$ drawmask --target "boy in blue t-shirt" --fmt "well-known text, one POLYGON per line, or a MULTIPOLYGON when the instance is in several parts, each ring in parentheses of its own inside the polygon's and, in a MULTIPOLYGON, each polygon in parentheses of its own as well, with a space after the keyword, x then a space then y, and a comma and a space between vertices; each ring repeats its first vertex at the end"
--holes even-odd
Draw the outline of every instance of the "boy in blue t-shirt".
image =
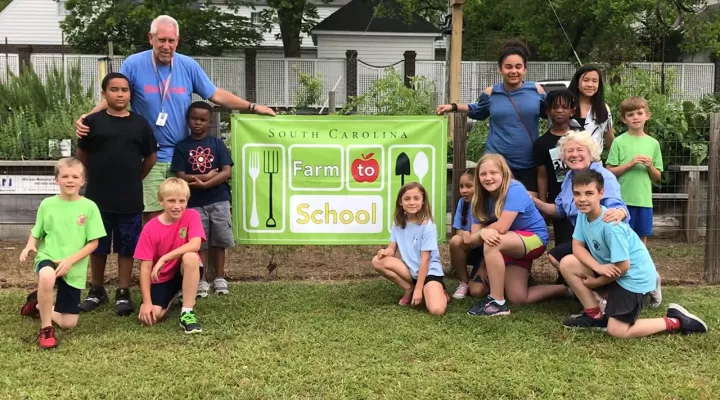
POLYGON ((633 230, 624 221, 618 224, 604 223, 601 218, 607 209, 599 204, 603 196, 604 178, 597 172, 589 169, 575 173, 572 184, 575 203, 579 211, 572 242, 573 254, 564 258, 560 263, 560 272, 584 308, 583 312, 562 322, 565 327, 606 329, 610 335, 619 338, 630 338, 643 337, 665 331, 669 332, 680 331, 684 334, 707 332, 707 325, 680 305, 670 303, 665 318, 638 319, 643 305, 644 294, 654 290, 656 285, 656 269, 647 249, 633 230), (607 291, 607 303, 603 312, 592 290, 607 291))
MULTIPOLYGON (((199 212, 207 239, 201 246, 200 254, 204 266, 208 264, 208 247, 212 249, 215 274, 213 285, 216 294, 227 295, 229 291, 224 271, 225 257, 225 250, 235 245, 232 229, 229 181, 231 175, 232 159, 226 146, 222 140, 207 134, 212 114, 212 105, 201 101, 191 103, 187 113, 188 125, 191 135, 175 147, 171 170, 176 173, 177 177, 188 182, 191 192, 188 206, 199 212)), ((207 279, 207 268, 204 268, 198 288, 198 297, 207 297, 209 290, 207 279)))

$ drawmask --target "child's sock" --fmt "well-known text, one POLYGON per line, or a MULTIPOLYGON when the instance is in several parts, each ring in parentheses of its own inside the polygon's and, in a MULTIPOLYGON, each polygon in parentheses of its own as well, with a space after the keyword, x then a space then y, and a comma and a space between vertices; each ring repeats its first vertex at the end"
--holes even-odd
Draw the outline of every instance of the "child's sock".
POLYGON ((664 320, 666 325, 666 331, 670 332, 681 329, 680 328, 680 320, 676 318, 663 317, 664 320))
POLYGON ((602 313, 599 306, 597 307, 586 309, 584 309, 585 314, 595 319, 601 319, 602 317, 602 313))
POLYGON ((190 312, 193 311, 193 308, 182 307, 181 310, 181 314, 186 312, 190 312))
POLYGON ((495 301, 499 306, 505 305, 506 301, 507 300, 499 300, 495 299, 491 296, 489 296, 491 300, 491 301, 495 301))

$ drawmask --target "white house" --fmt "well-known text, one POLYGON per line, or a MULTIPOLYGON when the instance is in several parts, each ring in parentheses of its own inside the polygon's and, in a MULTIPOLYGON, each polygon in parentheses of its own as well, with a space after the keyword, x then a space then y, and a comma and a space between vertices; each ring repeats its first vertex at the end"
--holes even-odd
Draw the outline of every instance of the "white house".
POLYGON ((410 21, 405 20, 399 5, 391 0, 384 0, 382 5, 386 10, 378 15, 375 11, 378 2, 370 0, 352 0, 315 26, 312 30, 313 41, 317 46, 317 58, 344 58, 347 50, 357 50, 358 60, 378 66, 390 65, 402 60, 404 51, 415 51, 417 60, 435 60, 436 40, 441 39, 440 29, 416 14, 412 16, 410 21))
MULTIPOLYGON (((19 47, 32 46, 32 51, 45 53, 52 52, 57 53, 62 50, 63 36, 60 23, 66 15, 65 0, 13 0, 0 13, 0 47, 4 47, 6 37, 9 45, 8 51, 13 52, 19 47)), ((283 57, 282 41, 274 37, 281 31, 276 23, 271 32, 263 32, 264 41, 259 45, 259 55, 266 57, 270 56, 283 57)), ((333 0, 329 5, 317 0, 310 0, 317 5, 319 18, 322 20, 336 11, 349 2, 349 0, 333 0)), ((237 14, 249 18, 254 22, 258 21, 260 11, 267 8, 267 0, 256 0, 254 9, 250 7, 241 7, 237 14)), ((305 35, 302 42, 303 56, 315 57, 316 47, 312 40, 305 35)), ((215 0, 219 8, 226 10, 222 0, 215 0)))

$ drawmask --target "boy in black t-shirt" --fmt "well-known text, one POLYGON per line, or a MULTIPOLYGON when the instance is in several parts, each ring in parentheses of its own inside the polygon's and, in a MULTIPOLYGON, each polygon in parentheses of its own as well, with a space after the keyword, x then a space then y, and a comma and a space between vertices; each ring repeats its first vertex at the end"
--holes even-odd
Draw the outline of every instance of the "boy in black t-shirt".
MULTIPOLYGON (((545 102, 547 113, 551 123, 551 128, 534 143, 534 158, 537 169, 538 196, 542 201, 553 204, 560 191, 563 180, 568 169, 556 147, 560 138, 564 136, 573 129, 580 128, 569 125, 574 122, 571 118, 577 106, 577 100, 574 94, 567 90, 557 90, 547 94, 545 102)), ((566 219, 558 220, 553 218, 552 223, 553 227, 555 246, 572 240, 573 228, 572 224, 566 219)))
POLYGON ((115 312, 119 315, 130 315, 134 310, 130 295, 129 288, 133 265, 133 255, 142 229, 143 195, 142 181, 155 164, 158 146, 152 129, 143 116, 126 110, 131 97, 129 81, 122 73, 110 73, 101 81, 102 93, 107 101, 108 108, 85 117, 84 123, 89 127, 89 134, 78 141, 77 156, 87 168, 87 186, 85 196, 97 203, 108 236, 100 239, 98 246, 90 258, 91 276, 91 286, 86 299, 80 306, 82 311, 91 311, 109 301, 104 286, 104 276, 108 253, 118 253, 118 269, 119 283, 116 292, 115 312))
MULTIPOLYGON (((170 171, 176 172, 177 177, 188 182, 191 189, 191 196, 187 206, 199 211, 207 239, 201 246, 200 255, 204 265, 208 265, 208 247, 212 252, 215 275, 213 286, 216 293, 224 295, 229 293, 224 271, 225 259, 225 250, 235 245, 232 227, 229 181, 233 162, 224 141, 207 134, 212 115, 212 105, 201 101, 191 103, 187 114, 190 136, 176 145, 170 171)), ((207 268, 203 268, 203 272, 197 293, 197 297, 207 297, 209 290, 207 279, 207 268)))

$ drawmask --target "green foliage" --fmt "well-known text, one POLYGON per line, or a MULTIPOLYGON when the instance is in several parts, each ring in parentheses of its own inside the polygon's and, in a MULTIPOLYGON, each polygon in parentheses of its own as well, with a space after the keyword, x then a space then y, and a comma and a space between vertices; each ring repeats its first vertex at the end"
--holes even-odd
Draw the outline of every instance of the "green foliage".
POLYGON ((374 81, 368 91, 359 96, 350 99, 339 113, 348 114, 357 109, 357 114, 372 115, 423 115, 434 114, 435 83, 421 76, 412 77, 410 81, 410 87, 406 86, 402 75, 393 68, 387 68, 384 76, 374 81))
POLYGON ((297 67, 293 65, 292 69, 296 73, 299 86, 295 91, 295 105, 297 109, 305 109, 318 104, 321 100, 322 96, 323 82, 322 75, 319 73, 314 76, 299 71, 297 67))
POLYGON ((115 54, 127 55, 149 48, 148 34, 152 20, 159 15, 167 14, 179 21, 181 39, 178 48, 178 52, 194 55, 220 55, 224 52, 258 44, 263 39, 259 31, 252 25, 247 17, 239 16, 232 12, 237 9, 230 6, 229 13, 213 5, 211 1, 172 0, 136 2, 132 1, 97 0, 67 0, 66 7, 68 13, 61 25, 69 44, 78 52, 104 55, 107 51, 107 41, 113 41, 115 54))
MULTIPOLYGON (((697 106, 691 102, 682 102, 671 99, 673 92, 669 89, 663 95, 658 81, 648 71, 615 69, 608 73, 608 82, 618 82, 609 86, 606 95, 606 101, 611 107, 616 136, 622 133, 628 129, 623 122, 620 113, 620 103, 625 99, 631 96, 640 96, 648 101, 650 109, 652 115, 645 128, 646 132, 657 139, 660 143, 663 160, 666 165, 700 165, 706 161, 708 152, 709 114, 720 109, 720 103, 711 96, 706 98, 697 106)), ((666 88, 672 88, 675 77, 672 73, 666 76, 666 88)))
POLYGON ((60 69, 49 70, 45 84, 31 69, 27 69, 19 76, 11 76, 8 82, 0 83, 0 159, 9 160, 32 160, 57 158, 60 154, 49 154, 48 141, 52 139, 74 139, 74 122, 78 117, 94 106, 94 101, 91 90, 83 90, 81 83, 81 73, 78 67, 70 67, 68 77, 60 69))

